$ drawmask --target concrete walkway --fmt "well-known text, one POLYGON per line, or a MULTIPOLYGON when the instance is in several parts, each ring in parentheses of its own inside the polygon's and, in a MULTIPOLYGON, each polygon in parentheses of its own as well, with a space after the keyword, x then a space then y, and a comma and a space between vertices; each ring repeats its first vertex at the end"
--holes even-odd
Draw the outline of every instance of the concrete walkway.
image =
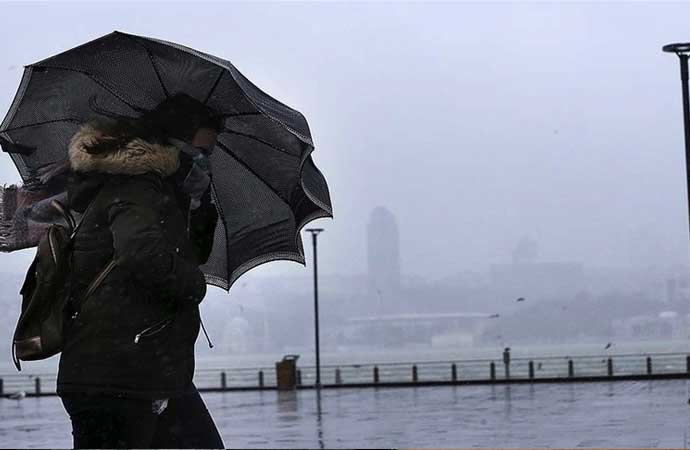
MULTIPOLYGON (((339 389, 322 391, 319 402, 316 391, 311 390, 283 393, 272 391, 205 393, 204 398, 223 436, 226 446, 234 448, 356 448, 411 447, 648 447, 683 448, 687 446, 690 432, 690 406, 688 402, 688 380, 669 380, 665 381, 516 385, 499 385, 369 389, 339 389)), ((0 399, 0 447, 5 448, 62 448, 72 446, 69 421, 57 397, 45 397, 20 400, 0 399)))

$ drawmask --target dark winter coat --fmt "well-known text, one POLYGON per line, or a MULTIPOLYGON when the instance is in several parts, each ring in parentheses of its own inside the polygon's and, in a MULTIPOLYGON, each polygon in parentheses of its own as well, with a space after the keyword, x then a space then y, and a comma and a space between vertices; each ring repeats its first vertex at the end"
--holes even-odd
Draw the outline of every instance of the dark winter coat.
POLYGON ((195 230, 207 233, 215 227, 215 210, 208 200, 195 214, 205 216, 201 224, 188 215, 189 199, 178 189, 180 158, 177 148, 136 139, 117 151, 101 155, 87 154, 82 145, 108 137, 86 123, 73 137, 69 146, 70 165, 74 172, 68 191, 70 208, 82 213, 93 200, 74 242, 71 302, 67 314, 71 316, 65 327, 65 343, 60 359, 57 383, 57 394, 73 392, 115 393, 139 398, 161 398, 178 396, 190 387, 194 371, 194 345, 199 332, 200 319, 198 306, 206 292, 205 278, 199 268, 210 252, 210 240, 194 246, 188 235, 195 230), (82 305, 81 300, 92 282, 95 289, 82 305))

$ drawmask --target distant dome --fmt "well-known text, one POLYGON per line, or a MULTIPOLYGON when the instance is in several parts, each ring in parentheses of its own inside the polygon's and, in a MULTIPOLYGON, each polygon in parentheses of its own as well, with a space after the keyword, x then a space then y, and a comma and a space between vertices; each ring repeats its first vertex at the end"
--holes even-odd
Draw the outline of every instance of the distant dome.
POLYGON ((660 313, 659 314, 658 318, 667 319, 674 318, 678 317, 678 313, 677 313, 674 311, 664 311, 660 313))

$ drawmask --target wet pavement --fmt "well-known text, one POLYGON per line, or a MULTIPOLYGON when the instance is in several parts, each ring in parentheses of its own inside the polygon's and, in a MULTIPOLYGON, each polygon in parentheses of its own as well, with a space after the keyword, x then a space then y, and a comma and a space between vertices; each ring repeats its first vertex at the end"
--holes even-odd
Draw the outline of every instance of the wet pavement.
MULTIPOLYGON (((690 406, 688 402, 689 380, 658 381, 555 384, 357 389, 326 389, 319 396, 312 390, 283 393, 272 391, 207 393, 203 396, 227 446, 233 448, 371 448, 394 447, 629 447, 686 448, 690 432, 690 406)), ((19 400, 0 399, 0 448, 71 448, 71 430, 68 419, 57 396, 19 400)))

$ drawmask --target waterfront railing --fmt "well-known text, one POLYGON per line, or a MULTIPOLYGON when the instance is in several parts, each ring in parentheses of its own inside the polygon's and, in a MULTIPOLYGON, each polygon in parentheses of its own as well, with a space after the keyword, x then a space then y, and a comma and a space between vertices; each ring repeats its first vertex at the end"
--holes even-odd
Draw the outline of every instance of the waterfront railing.
MULTIPOLYGON (((690 378, 690 355, 682 353, 656 353, 652 354, 631 354, 522 358, 514 358, 506 365, 502 358, 447 361, 402 362, 373 364, 321 365, 321 380, 323 388, 350 387, 422 386, 427 385, 460 384, 607 381, 682 378, 690 378)), ((276 389, 276 372, 274 367, 235 368, 198 368, 193 379, 199 391, 210 391, 276 389)), ((25 374, 19 373, 0 376, 0 395, 6 397, 22 392, 29 396, 44 395, 55 395, 56 375, 45 373, 25 374)), ((297 388, 314 388, 316 367, 297 365, 297 388)))

